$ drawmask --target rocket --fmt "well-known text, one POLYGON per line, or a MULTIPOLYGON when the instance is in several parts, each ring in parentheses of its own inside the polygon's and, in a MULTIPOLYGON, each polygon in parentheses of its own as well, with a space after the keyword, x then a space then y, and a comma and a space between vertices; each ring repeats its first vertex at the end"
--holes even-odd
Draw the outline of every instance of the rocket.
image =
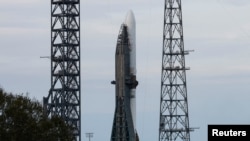
POLYGON ((131 9, 127 14, 125 20, 122 24, 119 32, 116 46, 115 59, 115 80, 110 83, 115 85, 115 94, 116 98, 114 117, 112 130, 111 137, 111 141, 140 141, 136 129, 136 89, 138 82, 136 79, 136 24, 134 15, 131 9))

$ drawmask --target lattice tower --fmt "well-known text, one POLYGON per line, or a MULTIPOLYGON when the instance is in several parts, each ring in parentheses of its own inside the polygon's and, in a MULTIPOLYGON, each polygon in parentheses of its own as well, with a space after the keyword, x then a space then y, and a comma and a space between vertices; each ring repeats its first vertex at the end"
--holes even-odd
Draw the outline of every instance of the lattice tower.
POLYGON ((81 96, 80 61, 80 0, 51 0, 51 87, 48 96, 44 98, 44 107, 46 115, 49 117, 56 115, 62 117, 66 122, 74 127, 75 140, 80 141, 81 139, 81 96))
POLYGON ((160 110, 159 136, 159 141, 190 141, 190 134, 189 121, 188 108, 186 72, 189 68, 185 67, 185 57, 189 52, 184 50, 183 34, 182 17, 182 13, 181 0, 165 0, 164 13, 164 19, 163 42, 162 64, 161 85, 160 110))

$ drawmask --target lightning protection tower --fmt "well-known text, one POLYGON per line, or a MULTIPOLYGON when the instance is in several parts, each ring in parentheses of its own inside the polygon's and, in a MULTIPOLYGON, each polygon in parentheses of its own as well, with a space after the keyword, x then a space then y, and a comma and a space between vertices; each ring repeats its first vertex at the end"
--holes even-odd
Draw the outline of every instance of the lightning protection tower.
POLYGON ((186 83, 187 85, 186 76, 186 72, 189 68, 185 67, 185 56, 189 52, 184 50, 183 35, 182 17, 181 0, 165 0, 164 19, 163 42, 162 66, 161 83, 160 111, 159 136, 159 141, 190 141, 190 133, 189 122, 188 109, 187 90, 186 83))
POLYGON ((80 85, 81 87, 80 78, 80 0, 51 0, 51 87, 48 96, 44 98, 44 110, 48 117, 54 116, 54 115, 62 117, 69 125, 73 126, 74 130, 75 140, 80 141, 81 139, 81 106, 80 102, 81 92, 80 85))

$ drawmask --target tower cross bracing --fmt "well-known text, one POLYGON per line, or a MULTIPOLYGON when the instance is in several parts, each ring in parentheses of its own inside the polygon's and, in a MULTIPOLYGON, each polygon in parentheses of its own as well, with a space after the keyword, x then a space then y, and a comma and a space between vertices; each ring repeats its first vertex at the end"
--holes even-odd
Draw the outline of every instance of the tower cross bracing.
POLYGON ((44 98, 44 108, 45 112, 48 117, 54 116, 54 115, 62 117, 69 125, 73 126, 74 130, 75 140, 80 141, 81 139, 81 96, 80 61, 80 0, 51 0, 51 87, 48 96, 44 98))
POLYGON ((189 52, 184 50, 183 32, 182 19, 182 13, 181 0, 165 0, 164 11, 164 17, 163 40, 162 60, 161 88, 160 104, 159 137, 159 141, 190 141, 190 134, 189 121, 188 108, 187 89, 186 72, 189 68, 185 67, 185 56, 189 52))

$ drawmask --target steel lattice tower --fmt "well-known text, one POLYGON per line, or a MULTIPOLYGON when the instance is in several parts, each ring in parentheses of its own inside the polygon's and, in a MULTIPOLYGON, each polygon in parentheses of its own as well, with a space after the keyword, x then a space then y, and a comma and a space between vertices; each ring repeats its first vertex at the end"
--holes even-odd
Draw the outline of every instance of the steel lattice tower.
POLYGON ((74 127, 74 133, 76 141, 81 141, 81 106, 80 102, 81 97, 80 68, 80 0, 51 0, 51 87, 49 91, 48 97, 44 97, 44 107, 46 115, 49 117, 56 115, 62 117, 66 122, 74 127))
POLYGON ((190 130, 189 125, 188 106, 186 80, 186 70, 188 70, 185 65, 185 56, 189 52, 184 50, 183 34, 182 17, 181 0, 165 0, 164 19, 163 47, 162 62, 161 88, 160 109, 159 141, 190 141, 190 130))

